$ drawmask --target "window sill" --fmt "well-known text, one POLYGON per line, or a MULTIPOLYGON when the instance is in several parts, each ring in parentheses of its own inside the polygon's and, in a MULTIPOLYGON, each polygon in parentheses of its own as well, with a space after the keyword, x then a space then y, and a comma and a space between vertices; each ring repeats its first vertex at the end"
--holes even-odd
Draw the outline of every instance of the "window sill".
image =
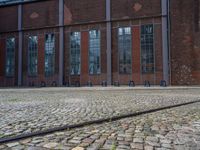
POLYGON ((100 76, 102 74, 100 73, 98 74, 89 74, 89 76, 100 76))
POLYGON ((119 73, 119 75, 131 75, 131 73, 119 73))
POLYGON ((37 75, 28 75, 28 78, 37 78, 39 76, 37 75))
POLYGON ((154 74, 154 72, 142 72, 142 76, 144 73, 144 75, 149 74, 154 74))
POLYGON ((70 74, 70 76, 80 76, 80 74, 72 74, 74 75, 70 74))
POLYGON ((4 76, 7 78, 12 79, 10 78, 15 78, 13 74, 12 76, 4 76))

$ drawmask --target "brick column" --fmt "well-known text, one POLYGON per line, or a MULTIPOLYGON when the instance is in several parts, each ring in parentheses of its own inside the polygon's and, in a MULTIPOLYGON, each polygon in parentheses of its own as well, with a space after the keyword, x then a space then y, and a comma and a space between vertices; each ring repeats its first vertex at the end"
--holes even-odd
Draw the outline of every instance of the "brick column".
POLYGON ((88 56, 88 40, 89 36, 88 31, 85 31, 81 33, 81 72, 80 79, 81 85, 86 84, 86 83, 89 79, 89 71, 88 56))
POLYGON ((44 48, 45 50, 45 44, 44 46, 45 42, 45 38, 44 35, 39 35, 38 38, 38 70, 39 80, 43 80, 44 79, 45 69, 45 52, 44 48))
POLYGON ((135 26, 133 27, 132 28, 132 78, 136 84, 141 84, 141 80, 140 78, 141 74, 141 70, 140 55, 140 26, 135 26))

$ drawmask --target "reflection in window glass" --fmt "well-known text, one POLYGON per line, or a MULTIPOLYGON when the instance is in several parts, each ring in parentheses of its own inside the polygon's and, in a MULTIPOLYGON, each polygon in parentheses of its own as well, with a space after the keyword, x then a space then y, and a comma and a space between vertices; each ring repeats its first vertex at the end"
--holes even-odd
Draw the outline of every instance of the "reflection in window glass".
POLYGON ((142 25, 141 30, 141 59, 142 69, 142 73, 152 73, 154 70, 154 50, 153 33, 153 25, 142 25))
POLYGON ((30 76, 35 76, 37 75, 38 65, 37 67, 38 63, 38 37, 36 36, 30 36, 28 39, 28 72, 30 76))
POLYGON ((98 30, 91 30, 89 33, 89 73, 92 74, 100 74, 101 70, 100 69, 100 31, 98 30))
POLYGON ((55 68, 55 38, 54 34, 46 34, 45 41, 45 76, 50 76, 54 74, 55 68))
POLYGON ((5 66, 6 70, 6 76, 14 76, 15 66, 15 38, 8 38, 6 41, 6 68, 5 66))
POLYGON ((80 32, 72 32, 70 36, 70 63, 71 75, 80 75, 80 50, 81 46, 80 48, 81 43, 80 38, 80 32))
POLYGON ((129 27, 125 27, 123 28, 119 28, 118 31, 118 43, 119 59, 119 73, 126 74, 130 74, 131 72, 131 65, 132 67, 131 62, 131 28, 129 27))

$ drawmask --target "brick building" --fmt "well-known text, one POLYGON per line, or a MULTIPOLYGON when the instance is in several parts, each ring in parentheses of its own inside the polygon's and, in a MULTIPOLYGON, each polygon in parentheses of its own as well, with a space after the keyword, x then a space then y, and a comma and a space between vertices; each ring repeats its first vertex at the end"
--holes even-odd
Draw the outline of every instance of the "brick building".
POLYGON ((99 85, 105 80, 109 85, 116 81, 123 85, 128 85, 129 81, 134 81, 136 85, 143 84, 145 80, 155 85, 159 85, 161 80, 165 80, 170 85, 200 85, 200 55, 199 4, 199 0, 114 0, 33 0, 25 1, 8 1, 4 3, 0 2, 0 86, 39 86, 44 85, 49 86, 75 84, 86 85, 90 82, 95 85, 99 85))

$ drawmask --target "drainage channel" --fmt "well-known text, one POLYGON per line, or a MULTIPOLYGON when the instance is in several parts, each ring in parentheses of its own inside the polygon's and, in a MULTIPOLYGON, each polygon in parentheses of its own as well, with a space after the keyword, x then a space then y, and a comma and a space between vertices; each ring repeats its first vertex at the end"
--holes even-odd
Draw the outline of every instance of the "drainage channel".
POLYGON ((94 124, 99 124, 103 123, 108 122, 119 120, 125 118, 131 117, 135 117, 141 115, 142 115, 159 111, 169 109, 178 107, 187 105, 196 103, 200 103, 200 100, 197 100, 195 101, 184 103, 168 106, 158 108, 154 109, 147 110, 139 112, 131 113, 118 116, 116 116, 109 118, 95 120, 82 123, 78 124, 70 125, 66 125, 61 127, 57 127, 49 129, 44 130, 42 131, 38 131, 31 133, 23 134, 13 137, 8 137, 0 139, 0 144, 5 143, 7 143, 24 139, 37 136, 41 136, 49 134, 55 132, 66 130, 75 129, 73 128, 78 128, 94 124))

